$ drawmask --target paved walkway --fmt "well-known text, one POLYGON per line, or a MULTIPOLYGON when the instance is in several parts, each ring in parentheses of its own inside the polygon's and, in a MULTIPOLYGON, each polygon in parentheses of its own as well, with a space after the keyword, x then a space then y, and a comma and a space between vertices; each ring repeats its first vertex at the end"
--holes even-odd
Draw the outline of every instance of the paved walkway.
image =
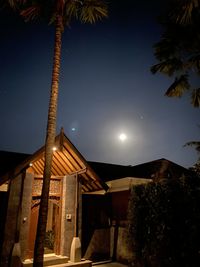
POLYGON ((125 265, 115 262, 110 262, 108 263, 102 263, 94 264, 91 266, 98 267, 127 267, 127 265, 125 265))

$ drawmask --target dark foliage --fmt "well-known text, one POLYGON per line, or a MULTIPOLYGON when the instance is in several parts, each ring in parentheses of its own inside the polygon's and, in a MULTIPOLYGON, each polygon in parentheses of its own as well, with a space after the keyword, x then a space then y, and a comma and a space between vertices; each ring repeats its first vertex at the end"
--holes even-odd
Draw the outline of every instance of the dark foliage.
POLYGON ((151 67, 151 72, 154 74, 160 72, 170 77, 174 80, 167 90, 165 95, 171 97, 180 97, 185 93, 189 91, 191 94, 191 102, 194 107, 200 107, 200 89, 198 79, 199 81, 200 69, 200 32, 199 28, 200 22, 200 0, 170 0, 169 10, 160 18, 160 23, 163 28, 162 34, 159 42, 154 45, 154 54, 158 63, 151 67))
POLYGON ((135 258, 130 266, 155 267, 195 267, 200 266, 200 181, 200 177, 193 177, 189 178, 183 177, 178 180, 163 180, 160 182, 137 186, 132 187, 131 196, 129 206, 129 241, 134 252, 135 258))
POLYGON ((45 238, 45 242, 44 246, 49 249, 53 250, 54 249, 55 235, 54 231, 50 230, 46 232, 45 238))

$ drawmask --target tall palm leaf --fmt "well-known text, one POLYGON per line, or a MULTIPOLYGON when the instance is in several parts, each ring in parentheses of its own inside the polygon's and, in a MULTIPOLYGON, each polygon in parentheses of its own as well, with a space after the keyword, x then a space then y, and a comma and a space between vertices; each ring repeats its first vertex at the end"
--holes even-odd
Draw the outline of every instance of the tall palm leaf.
POLYGON ((190 146, 195 147, 195 148, 199 154, 200 152, 200 141, 191 141, 189 142, 188 142, 184 145, 186 146, 190 146))
MULTIPOLYGON (((184 146, 184 147, 189 146, 194 147, 199 155, 200 153, 200 141, 189 141, 191 142, 187 142, 184 146)), ((200 177, 200 156, 197 161, 191 169, 194 170, 200 177)))
POLYGON ((160 41, 154 46, 155 50, 154 54, 159 63, 158 63, 151 67, 151 72, 154 74, 158 72, 174 77, 174 81, 165 94, 166 96, 173 97, 179 97, 189 90, 191 93, 191 102, 194 107, 200 107, 200 89, 195 82, 193 84, 191 77, 193 77, 195 73, 198 77, 200 74, 200 31, 199 27, 200 17, 200 0, 172 0, 172 5, 166 17, 163 18, 162 23, 164 30, 160 41))
POLYGON ((199 12, 200 2, 199 0, 176 0, 176 5, 170 15, 175 22, 179 24, 188 24, 192 23, 195 18, 196 13, 199 12))
POLYGON ((33 266, 42 267, 43 265, 44 244, 47 220, 48 204, 52 161, 53 153, 52 149, 54 144, 56 131, 57 106, 58 98, 59 80, 60 68, 61 52, 62 36, 65 26, 70 24, 73 19, 77 19, 84 23, 93 23, 107 16, 107 7, 103 1, 104 0, 8 0, 10 6, 14 8, 26 21, 33 20, 37 18, 41 18, 46 20, 50 23, 54 23, 55 27, 55 36, 54 51, 53 64, 51 88, 48 115, 45 144, 45 162, 40 206, 37 230, 34 253, 34 261, 33 266))

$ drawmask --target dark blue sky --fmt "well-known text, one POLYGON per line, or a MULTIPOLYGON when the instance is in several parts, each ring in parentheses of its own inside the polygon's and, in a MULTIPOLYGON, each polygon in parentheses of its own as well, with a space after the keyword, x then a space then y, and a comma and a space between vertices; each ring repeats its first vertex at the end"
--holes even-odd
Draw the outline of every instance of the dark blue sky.
MULTIPOLYGON (((57 133, 63 125, 66 134, 87 160, 106 162, 129 165, 134 165, 164 157, 186 167, 193 165, 199 157, 194 149, 182 146, 188 141, 199 140, 199 110, 191 106, 188 96, 178 99, 170 99, 164 96, 165 89, 170 85, 171 79, 161 75, 151 75, 150 70, 151 65, 156 63, 153 54, 153 44, 159 40, 161 29, 155 20, 164 5, 164 1, 140 1, 140 3, 131 0, 121 1, 111 0, 110 5, 110 17, 97 25, 82 25, 78 23, 72 24, 70 29, 66 29, 63 38, 61 76, 58 112, 57 133), (126 133, 128 139, 122 143, 118 137, 121 132, 126 133)), ((0 15, 0 75, 1 79, 0 88, 0 114, 1 120, 0 143, 0 150, 4 150, 28 153, 32 153, 44 144, 46 125, 48 101, 50 87, 54 34, 53 27, 40 23, 35 24, 25 23, 16 16, 1 11, 0 15)))

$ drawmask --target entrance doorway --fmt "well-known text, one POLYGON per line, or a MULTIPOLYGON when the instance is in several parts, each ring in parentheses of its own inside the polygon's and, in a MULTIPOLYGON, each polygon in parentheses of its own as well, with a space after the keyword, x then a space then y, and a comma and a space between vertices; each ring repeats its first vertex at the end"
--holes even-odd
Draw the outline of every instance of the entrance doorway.
MULTIPOLYGON (((60 199, 51 199, 50 197, 48 205, 48 214, 46 232, 45 245, 44 250, 45 254, 52 253, 54 253, 58 255, 60 254, 60 236, 61 228, 60 230, 61 224, 61 211, 59 203, 60 203, 60 199)), ((34 247, 36 235, 38 218, 39 210, 39 202, 40 204, 39 200, 31 209, 30 223, 28 241, 27 259, 29 259, 33 258, 34 251, 34 247)))
POLYGON ((60 210, 59 206, 55 201, 51 200, 49 200, 48 215, 46 231, 45 248, 45 254, 50 253, 60 254, 60 229, 61 225, 60 218, 60 210))

